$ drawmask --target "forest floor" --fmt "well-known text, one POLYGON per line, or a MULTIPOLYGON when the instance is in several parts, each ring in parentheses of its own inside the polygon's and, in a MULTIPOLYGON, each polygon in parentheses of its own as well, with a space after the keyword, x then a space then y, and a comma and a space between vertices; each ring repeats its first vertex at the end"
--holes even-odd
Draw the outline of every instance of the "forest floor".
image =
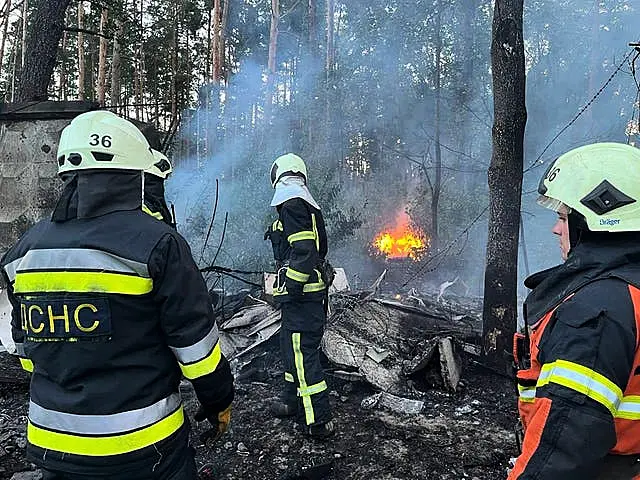
MULTIPOLYGON (((347 480, 455 479, 492 480, 505 478, 508 459, 517 455, 513 429, 516 419, 515 394, 512 382, 472 364, 465 364, 463 384, 458 393, 450 394, 437 390, 424 393, 425 407, 419 415, 404 415, 380 408, 365 409, 361 406, 362 400, 376 392, 368 384, 349 382, 332 377, 328 379, 337 427, 336 435, 325 441, 312 440, 302 435, 294 421, 273 418, 268 414, 267 403, 277 398, 281 376, 277 356, 269 349, 252 377, 238 381, 231 428, 212 448, 201 444, 198 438, 207 425, 193 423, 193 442, 196 446, 198 467, 208 464, 216 479, 250 480, 288 480, 308 478, 347 480), (331 472, 314 476, 310 467, 331 472)), ((38 478, 33 466, 24 460, 28 388, 26 383, 0 383, 0 479, 27 479, 38 478)), ((6 354, 0 354, 0 377, 18 377, 19 363, 6 354)), ((187 387, 183 393, 190 419, 197 408, 195 396, 187 387)))

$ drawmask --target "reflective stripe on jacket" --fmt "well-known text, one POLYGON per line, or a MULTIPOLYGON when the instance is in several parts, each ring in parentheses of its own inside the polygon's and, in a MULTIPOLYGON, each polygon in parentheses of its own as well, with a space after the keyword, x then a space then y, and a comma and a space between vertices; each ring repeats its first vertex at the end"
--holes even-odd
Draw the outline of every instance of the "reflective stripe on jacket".
MULTIPOLYGON (((619 279, 603 279, 591 283, 571 294, 530 326, 530 366, 516 372, 519 395, 518 408, 525 431, 525 439, 522 452, 509 476, 509 480, 534 478, 542 480, 555 478, 580 479, 596 478, 607 453, 621 455, 640 454, 640 378, 636 374, 640 369, 640 289, 619 279)), ((515 351, 517 364, 522 358, 515 351)))
POLYGON ((326 289, 320 269, 322 261, 327 255, 327 238, 324 221, 321 211, 316 209, 300 198, 289 199, 278 207, 279 218, 274 223, 270 230, 276 234, 271 236, 275 259, 283 264, 279 269, 274 289, 274 296, 277 301, 290 301, 290 296, 286 286, 289 282, 296 282, 302 285, 303 296, 295 300, 321 300, 326 289))
POLYGON ((27 232, 2 260, 3 273, 9 285, 8 294, 13 307, 12 334, 22 363, 32 374, 27 434, 29 459, 43 468, 93 475, 104 471, 105 465, 153 465, 162 456, 170 455, 169 439, 181 436, 186 424, 178 387, 182 374, 192 382, 200 402, 212 410, 226 408, 233 399, 233 380, 228 363, 221 353, 218 332, 206 287, 184 239, 173 229, 140 210, 114 212, 88 219, 73 219, 63 222, 42 221, 27 232))

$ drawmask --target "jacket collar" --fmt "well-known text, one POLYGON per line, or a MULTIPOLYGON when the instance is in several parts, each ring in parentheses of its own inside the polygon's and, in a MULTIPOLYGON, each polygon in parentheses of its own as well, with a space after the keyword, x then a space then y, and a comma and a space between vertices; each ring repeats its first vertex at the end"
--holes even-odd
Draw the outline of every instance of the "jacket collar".
POLYGON ((573 293, 589 283, 599 279, 612 277, 619 278, 630 284, 640 287, 640 233, 636 232, 614 234, 594 234, 587 240, 573 248, 566 262, 558 266, 533 274, 525 280, 525 286, 532 289, 525 302, 525 310, 527 314, 527 322, 531 325, 573 293))
POLYGON ((63 177, 64 185, 62 193, 52 215, 52 222, 62 222, 77 218, 81 219, 98 217, 112 212, 141 209, 143 200, 142 190, 143 186, 142 173, 137 171, 123 171, 90 170, 77 172, 63 177))

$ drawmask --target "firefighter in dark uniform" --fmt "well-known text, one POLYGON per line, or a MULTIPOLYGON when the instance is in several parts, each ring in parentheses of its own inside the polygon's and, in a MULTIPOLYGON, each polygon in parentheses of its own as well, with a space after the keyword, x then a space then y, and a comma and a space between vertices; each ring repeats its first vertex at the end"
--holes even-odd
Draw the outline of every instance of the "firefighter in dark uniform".
POLYGON ((559 236, 564 264, 530 276, 524 284, 532 289, 524 304, 525 330, 516 335, 514 353, 518 369, 519 409, 524 432, 522 451, 509 475, 509 480, 631 480, 640 476, 640 273, 640 150, 626 144, 600 143, 577 148, 561 156, 550 166, 539 185, 539 203, 556 211, 559 218, 552 231, 559 236))
POLYGON ((334 431, 327 387, 320 361, 319 346, 323 335, 326 316, 327 286, 330 282, 330 266, 326 263, 327 239, 323 217, 318 205, 307 188, 307 168, 299 156, 290 153, 277 158, 271 169, 271 183, 275 190, 271 205, 277 209, 278 218, 267 230, 265 237, 271 240, 278 273, 274 290, 274 299, 281 304, 282 324, 280 333, 281 353, 285 369, 282 401, 275 403, 272 407, 274 414, 282 417, 299 415, 304 421, 306 434, 320 438, 330 436, 334 431))
POLYGON ((199 417, 208 419, 221 435, 228 427, 234 390, 229 364, 220 351, 218 333, 205 284, 191 256, 188 244, 174 229, 163 195, 163 179, 171 168, 165 156, 151 150, 143 134, 131 123, 107 111, 94 111, 77 116, 62 132, 58 152, 58 166, 64 187, 51 219, 38 222, 6 253, 1 263, 12 307, 12 333, 22 365, 32 373, 27 433, 27 458, 43 469, 44 479, 195 479, 197 475, 193 449, 189 445, 189 426, 178 390, 182 375, 192 383, 201 406, 199 417))

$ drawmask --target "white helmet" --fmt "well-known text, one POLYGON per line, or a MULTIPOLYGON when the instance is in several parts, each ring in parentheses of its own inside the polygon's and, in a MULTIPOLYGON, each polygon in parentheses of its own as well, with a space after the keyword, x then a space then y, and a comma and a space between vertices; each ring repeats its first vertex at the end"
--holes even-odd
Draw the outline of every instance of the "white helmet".
POLYGON ((279 179, 288 174, 293 175, 298 175, 303 177, 306 184, 308 179, 306 166, 302 158, 292 153, 289 153, 277 158, 272 165, 270 175, 271 183, 274 189, 279 179))
POLYGON ((561 203, 581 214, 585 219, 589 230, 613 232, 640 231, 640 154, 640 149, 622 143, 596 143, 572 150, 562 155, 551 164, 539 184, 538 191, 541 195, 538 201, 542 206, 558 211, 561 203))
POLYGON ((131 122, 109 111, 102 110, 84 113, 74 118, 70 124, 63 130, 58 147, 58 174, 72 171, 94 169, 115 169, 144 171, 150 169, 156 162, 148 142, 140 130, 131 122))
POLYGON ((145 172, 159 177, 164 180, 168 178, 172 172, 172 165, 167 156, 160 152, 152 148, 152 153, 154 158, 154 162, 150 168, 145 171, 145 172))

